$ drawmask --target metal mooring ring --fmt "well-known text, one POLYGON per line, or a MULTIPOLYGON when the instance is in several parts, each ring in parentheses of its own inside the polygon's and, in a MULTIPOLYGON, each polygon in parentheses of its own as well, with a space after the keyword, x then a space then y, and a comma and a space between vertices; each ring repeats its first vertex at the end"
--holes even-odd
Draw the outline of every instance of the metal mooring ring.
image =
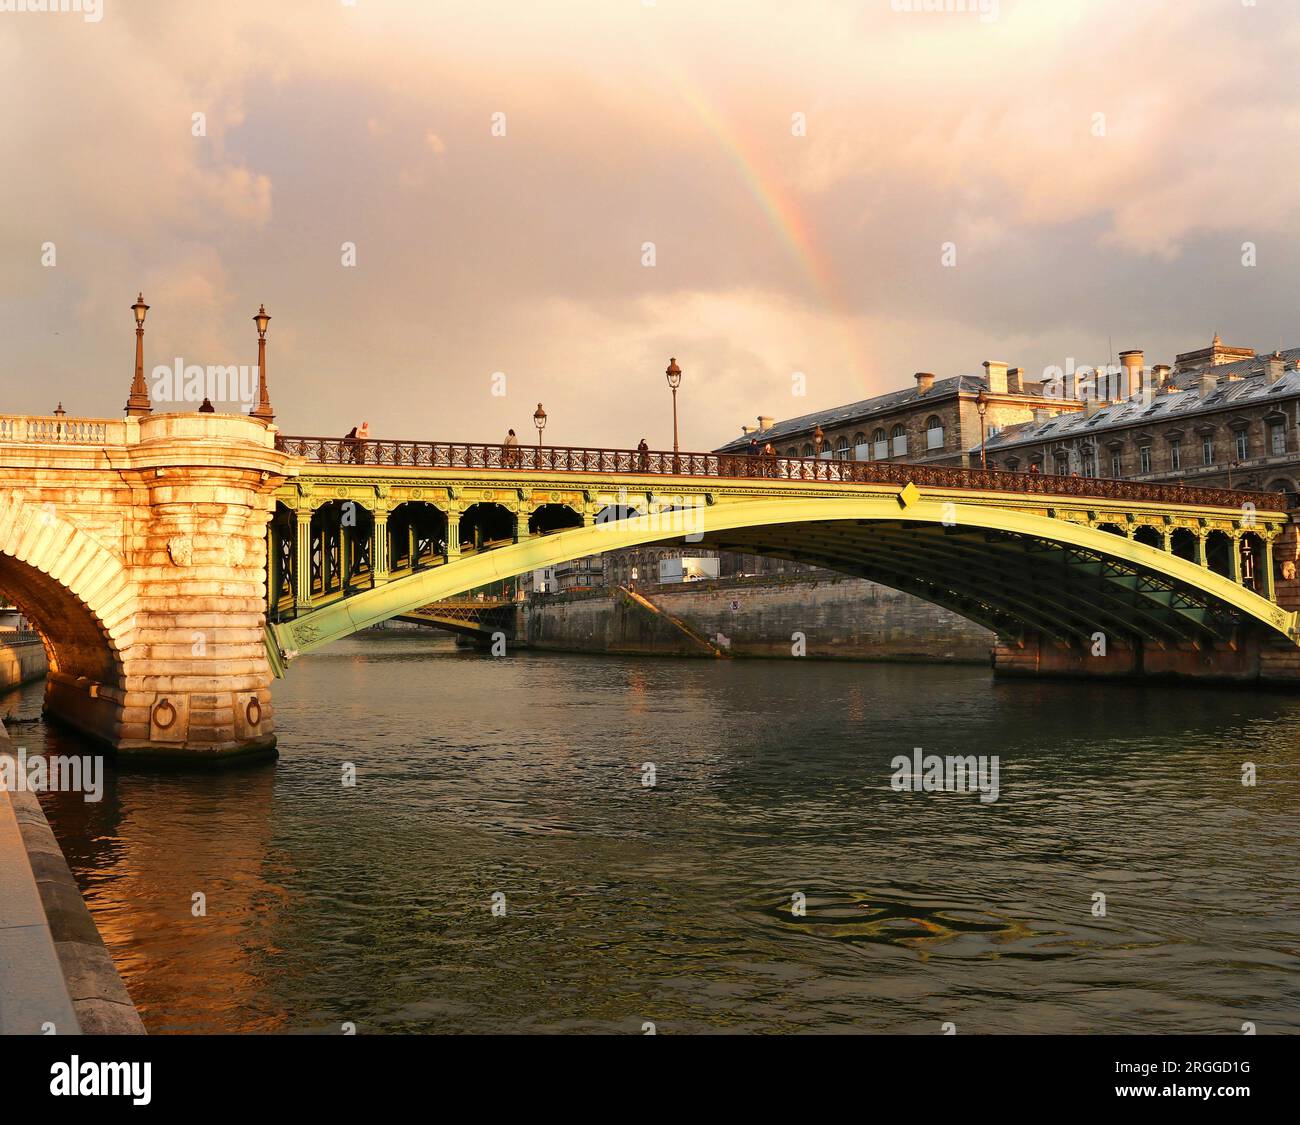
POLYGON ((174 723, 178 715, 177 708, 165 697, 155 706, 152 716, 155 725, 162 730, 168 730, 174 723), (165 712, 168 715, 165 722, 161 717, 165 712))
POLYGON ((259 701, 255 698, 251 698, 248 702, 246 708, 246 719, 249 725, 254 727, 260 724, 262 712, 259 701))

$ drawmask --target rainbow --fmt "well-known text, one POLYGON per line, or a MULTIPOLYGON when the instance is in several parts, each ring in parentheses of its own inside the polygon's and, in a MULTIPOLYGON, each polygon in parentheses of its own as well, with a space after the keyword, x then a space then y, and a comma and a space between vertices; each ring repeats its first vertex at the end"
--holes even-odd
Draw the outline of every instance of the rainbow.
POLYGON ((773 169, 764 167, 756 145, 750 143, 716 111, 697 84, 691 82, 676 64, 669 63, 667 73, 673 88, 726 153, 750 195, 781 240, 820 300, 839 321, 848 357, 855 367, 854 376, 865 386, 869 369, 865 342, 857 328, 856 318, 845 296, 833 263, 821 249, 797 200, 773 169))

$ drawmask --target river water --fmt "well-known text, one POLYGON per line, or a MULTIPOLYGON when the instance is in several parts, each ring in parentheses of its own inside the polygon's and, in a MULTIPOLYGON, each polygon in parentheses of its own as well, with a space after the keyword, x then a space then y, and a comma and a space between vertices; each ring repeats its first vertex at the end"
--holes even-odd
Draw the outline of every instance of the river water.
MULTIPOLYGON (((131 773, 113 777, 102 803, 47 796, 46 811, 150 1032, 290 1031, 547 1032, 775 1032, 984 1032, 1230 1032, 1300 1031, 1300 697, 1244 691, 1005 681, 975 667, 471 654, 433 633, 364 633, 299 661, 275 688, 281 755, 276 764, 210 775, 131 773), (933 753, 999 756, 1000 796, 894 791, 890 760, 917 747, 933 753), (1258 785, 1241 785, 1245 761, 1256 763, 1258 785), (347 762, 356 765, 356 786, 342 784, 347 762)), ((37 725, 15 725, 15 744, 85 753, 74 737, 37 725)), ((38 714, 40 685, 0 697, 0 713, 38 714)))

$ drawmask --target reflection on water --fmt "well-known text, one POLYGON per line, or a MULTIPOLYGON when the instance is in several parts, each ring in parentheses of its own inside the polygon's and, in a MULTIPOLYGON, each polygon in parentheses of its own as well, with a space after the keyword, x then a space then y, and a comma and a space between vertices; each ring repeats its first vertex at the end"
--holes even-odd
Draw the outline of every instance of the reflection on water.
MULTIPOLYGON (((994 682, 983 668, 473 655, 429 634, 375 633, 300 660, 276 688, 279 764, 214 775, 125 774, 112 779, 102 805, 51 797, 46 808, 150 1031, 337 1030, 346 1019, 363 1031, 637 1031, 649 1019, 663 1032, 863 1030, 935 1033, 948 1020, 962 1032, 1235 1032, 1249 1019, 1263 1032, 1300 1029, 1300 923, 1295 908, 1300 855, 1300 696, 1198 689, 994 682), (1001 799, 891 791, 890 760, 919 746, 928 752, 1001 755, 1001 799), (1240 785, 1241 762, 1258 763, 1259 786, 1240 785), (641 786, 644 762, 656 763, 657 787, 641 786), (356 788, 340 784, 347 762, 358 767, 356 788), (1094 893, 1106 895, 1107 916, 1093 917, 1094 893), (192 916, 194 894, 206 896, 207 917, 192 916), (505 894, 506 916, 490 912, 496 891, 505 894)), ((39 686, 0 699, 0 712, 37 713, 39 686)), ((19 726, 17 742, 74 746, 67 734, 19 726)))

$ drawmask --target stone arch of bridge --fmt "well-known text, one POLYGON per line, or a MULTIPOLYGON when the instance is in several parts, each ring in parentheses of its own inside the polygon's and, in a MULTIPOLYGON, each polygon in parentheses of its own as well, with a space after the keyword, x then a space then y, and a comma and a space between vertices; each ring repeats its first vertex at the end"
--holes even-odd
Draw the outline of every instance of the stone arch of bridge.
POLYGON ((122 651, 130 646, 137 595, 121 560, 75 526, 60 518, 55 504, 26 504, 20 496, 12 494, 0 498, 0 591, 23 612, 43 641, 52 677, 105 686, 118 693, 126 690, 122 651))

